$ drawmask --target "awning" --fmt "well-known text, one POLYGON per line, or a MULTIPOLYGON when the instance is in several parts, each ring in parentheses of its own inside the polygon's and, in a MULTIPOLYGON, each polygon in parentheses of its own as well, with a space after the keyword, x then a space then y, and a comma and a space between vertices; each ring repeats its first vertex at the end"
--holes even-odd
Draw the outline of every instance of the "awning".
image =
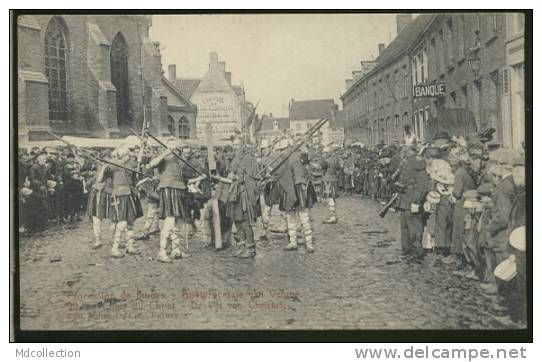
POLYGON ((476 135, 477 129, 476 121, 472 112, 469 110, 461 108, 442 108, 437 110, 437 116, 429 120, 426 126, 425 139, 424 141, 430 142, 435 134, 438 132, 446 132, 451 136, 449 137, 456 136, 457 137, 462 136, 464 137, 476 135))
MULTIPOLYGON (((82 148, 95 148, 114 149, 121 145, 127 145, 131 147, 139 146, 140 142, 140 138, 134 135, 130 135, 123 139, 99 138, 90 138, 70 136, 63 136, 62 139, 69 143, 82 148)), ((59 146, 66 146, 66 144, 59 140, 44 140, 42 141, 27 141, 19 143, 19 148, 31 149, 34 148, 55 148, 59 146)), ((196 139, 182 139, 181 142, 193 147, 203 147, 207 145, 206 140, 196 139)), ((233 144, 230 140, 220 140, 214 140, 214 146, 223 146, 233 144)), ((152 147, 161 147, 154 140, 149 139, 149 145, 152 147)), ((172 137, 157 137, 161 142, 165 143, 172 137)))

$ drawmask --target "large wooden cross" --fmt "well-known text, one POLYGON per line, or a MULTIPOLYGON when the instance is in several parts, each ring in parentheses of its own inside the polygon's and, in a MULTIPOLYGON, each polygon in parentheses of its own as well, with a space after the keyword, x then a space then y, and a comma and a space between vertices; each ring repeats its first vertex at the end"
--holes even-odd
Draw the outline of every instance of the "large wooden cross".
MULTIPOLYGON (((214 234, 215 248, 220 250, 222 247, 222 237, 220 221, 220 216, 218 198, 217 192, 214 190, 212 190, 211 207, 212 205, 212 218, 214 234)), ((216 161, 214 155, 214 145, 213 140, 212 127, 211 123, 206 123, 206 139, 207 143, 208 159, 209 175, 213 175, 217 172, 216 167, 216 161)))

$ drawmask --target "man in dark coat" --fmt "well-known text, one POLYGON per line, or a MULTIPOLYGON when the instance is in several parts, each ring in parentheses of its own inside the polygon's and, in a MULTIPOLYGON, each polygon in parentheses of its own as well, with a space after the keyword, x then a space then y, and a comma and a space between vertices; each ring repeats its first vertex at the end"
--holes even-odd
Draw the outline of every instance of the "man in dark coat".
POLYGON ((244 248, 235 256, 242 258, 254 258, 256 254, 256 246, 252 227, 258 216, 260 216, 259 197, 259 167, 256 158, 251 154, 243 141, 239 137, 234 144, 237 148, 235 156, 230 164, 229 173, 229 177, 232 181, 226 192, 222 192, 220 197, 226 206, 226 216, 232 219, 239 235, 240 239, 244 241, 244 248))
POLYGON ((466 267, 466 261, 464 255, 463 247, 465 239, 465 222, 466 210, 464 207, 464 195, 466 191, 472 190, 476 190, 478 186, 477 180, 481 165, 481 149, 470 147, 468 156, 455 171, 455 180, 453 192, 454 209, 453 214, 453 221, 452 242, 450 251, 452 256, 444 262, 447 263, 456 263, 459 271, 466 267))
POLYGON ((405 155, 406 159, 398 177, 398 182, 402 187, 402 191, 399 195, 396 208, 400 211, 401 239, 401 245, 403 256, 417 260, 422 259, 424 255, 422 244, 423 231, 424 227, 423 214, 423 201, 426 194, 431 190, 431 182, 426 170, 426 160, 416 152, 416 143, 411 146, 409 145, 405 155))

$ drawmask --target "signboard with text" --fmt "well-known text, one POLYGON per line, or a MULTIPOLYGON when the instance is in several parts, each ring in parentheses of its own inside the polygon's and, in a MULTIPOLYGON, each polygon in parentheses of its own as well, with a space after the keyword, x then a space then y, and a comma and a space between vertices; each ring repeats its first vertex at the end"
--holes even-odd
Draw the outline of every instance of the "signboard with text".
POLYGON ((216 95, 211 95, 205 96, 198 101, 197 128, 197 137, 200 139, 206 139, 206 125, 211 123, 213 136, 217 139, 229 138, 233 134, 234 134, 239 122, 239 111, 235 106, 234 99, 230 99, 227 95, 214 94, 216 95))
POLYGON ((413 94, 415 98, 432 97, 438 97, 446 95, 445 83, 436 83, 434 84, 426 84, 418 85, 414 86, 414 90, 413 94))

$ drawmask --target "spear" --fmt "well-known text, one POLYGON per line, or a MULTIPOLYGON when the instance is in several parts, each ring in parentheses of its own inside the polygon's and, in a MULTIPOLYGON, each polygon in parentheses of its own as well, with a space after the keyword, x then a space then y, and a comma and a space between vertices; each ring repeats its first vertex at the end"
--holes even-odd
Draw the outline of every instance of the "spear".
POLYGON ((274 159, 270 162, 259 172, 259 176, 260 176, 267 171, 269 167, 282 158, 282 159, 278 164, 274 166, 270 172, 271 173, 275 172, 279 167, 283 165, 290 156, 301 147, 304 143, 326 123, 330 120, 327 118, 323 118, 325 119, 321 119, 316 123, 308 130, 305 133, 301 142, 297 143, 288 153, 285 157, 280 154, 274 159))
MULTIPOLYGON (((172 150, 171 151, 174 157, 175 157, 187 166, 197 174, 203 177, 207 177, 207 175, 199 170, 191 164, 176 152, 172 150)), ((145 134, 156 142, 161 146, 167 149, 168 149, 168 146, 161 141, 147 130, 145 134)), ((216 180, 219 181, 230 184, 232 183, 232 181, 226 178, 214 175, 210 175, 211 178, 216 180)))
POLYGON ((132 169, 126 166, 118 164, 114 162, 100 158, 91 154, 86 150, 79 147, 65 140, 52 132, 48 131, 52 136, 64 143, 71 149, 75 149, 81 151, 85 156, 90 158, 101 163, 109 164, 109 165, 123 169, 126 171, 132 172, 147 177, 153 178, 154 176, 141 172, 132 169))

